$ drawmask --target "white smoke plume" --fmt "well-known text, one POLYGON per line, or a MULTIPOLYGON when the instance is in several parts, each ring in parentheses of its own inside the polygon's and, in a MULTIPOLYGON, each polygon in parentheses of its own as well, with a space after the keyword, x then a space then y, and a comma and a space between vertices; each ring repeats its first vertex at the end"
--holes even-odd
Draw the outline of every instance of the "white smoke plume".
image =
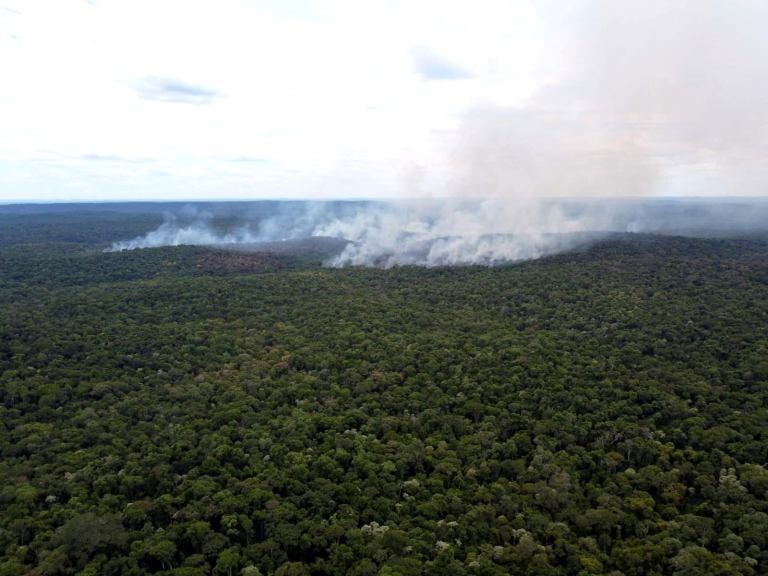
POLYGON ((182 225, 178 225, 174 216, 167 216, 165 221, 155 230, 150 232, 143 236, 129 240, 116 242, 111 246, 110 251, 118 251, 165 246, 194 245, 219 245, 253 243, 258 241, 247 227, 241 227, 233 231, 222 234, 217 232, 204 222, 199 221, 182 225))
POLYGON ((362 211, 350 217, 334 220, 315 229, 315 235, 344 238, 351 241, 342 252, 327 264, 334 266, 373 266, 417 265, 428 266, 474 264, 490 265, 504 262, 531 259, 562 250, 573 244, 575 237, 565 232, 584 232, 583 223, 565 218, 558 207, 531 203, 509 203, 492 200, 474 201, 445 200, 402 203, 362 211))
POLYGON ((585 203, 586 209, 569 212, 551 198, 568 199, 588 197, 606 199, 649 197, 659 194, 720 195, 754 195, 768 192, 768 172, 764 160, 768 151, 768 36, 763 27, 768 18, 768 3, 760 0, 579 0, 552 2, 538 1, 546 41, 542 56, 540 88, 525 102, 517 105, 487 104, 468 109, 451 135, 443 161, 422 170, 440 175, 427 181, 444 183, 440 189, 407 189, 403 195, 432 198, 421 202, 370 203, 339 212, 317 203, 221 234, 203 220, 185 226, 171 220, 144 237, 113 245, 117 249, 185 243, 200 244, 246 243, 312 236, 333 236, 351 241, 329 265, 422 265, 489 264, 533 258, 570 248, 583 240, 585 231, 652 231, 663 227, 647 219, 635 221, 613 201, 585 203))
POLYGON ((116 251, 179 245, 199 245, 251 247, 257 249, 264 244, 315 237, 327 237, 347 240, 345 248, 325 264, 333 267, 352 266, 388 267, 402 265, 432 266, 477 264, 488 265, 535 258, 569 249, 596 237, 582 233, 604 229, 596 209, 571 211, 571 216, 557 203, 509 203, 496 200, 469 200, 446 199, 403 202, 308 203, 294 202, 279 204, 276 213, 215 217, 188 207, 179 215, 167 214, 163 223, 156 229, 138 238, 114 243, 109 250, 116 251))
MULTIPOLYGON (((109 250, 115 251, 174 245, 209 245, 250 250, 276 250, 281 242, 318 237, 346 240, 344 248, 325 263, 330 267, 363 266, 388 267, 402 265, 438 266, 449 265, 492 265, 536 258, 584 246, 610 233, 655 233, 703 236, 727 236, 764 233, 768 230, 768 199, 579 199, 511 203, 498 200, 446 199, 390 203, 374 202, 315 202, 255 203, 248 207, 217 204, 217 216, 190 206, 175 215, 168 214, 162 226, 141 237, 114 243, 109 250)), ((291 250, 290 243, 279 248, 291 250)))

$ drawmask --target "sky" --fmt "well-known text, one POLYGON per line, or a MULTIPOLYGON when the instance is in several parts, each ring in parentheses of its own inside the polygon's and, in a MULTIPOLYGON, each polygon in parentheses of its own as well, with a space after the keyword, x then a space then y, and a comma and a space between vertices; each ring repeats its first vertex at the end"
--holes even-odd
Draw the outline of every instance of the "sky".
POLYGON ((768 174, 762 162, 768 149, 768 40, 764 32, 768 3, 757 0, 477 0, 473 2, 445 0, 0 0, 0 201, 297 198, 400 198, 506 194, 509 188, 537 196, 766 195, 768 174))

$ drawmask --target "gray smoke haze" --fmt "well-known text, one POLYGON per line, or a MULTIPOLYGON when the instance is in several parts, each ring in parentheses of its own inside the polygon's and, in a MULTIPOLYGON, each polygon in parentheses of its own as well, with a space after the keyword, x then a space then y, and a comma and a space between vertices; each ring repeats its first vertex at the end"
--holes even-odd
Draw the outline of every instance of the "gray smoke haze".
POLYGON ((247 244, 267 241, 252 233, 248 226, 243 226, 237 229, 223 234, 211 228, 205 220, 184 224, 180 224, 175 216, 169 215, 157 229, 145 235, 130 240, 114 242, 109 251, 117 251, 166 246, 193 245, 214 245, 247 244))
POLYGON ((729 236, 768 232, 768 199, 578 199, 542 201, 528 204, 506 203, 494 200, 450 199, 391 203, 375 202, 296 202, 274 203, 255 203, 251 209, 239 207, 237 212, 226 203, 219 203, 217 215, 189 206, 176 214, 167 214, 163 225, 143 236, 113 244, 112 251, 173 245, 208 245, 250 250, 290 249, 290 241, 311 238, 333 238, 346 241, 341 251, 324 263, 329 267, 364 266, 388 267, 402 265, 438 266, 449 265, 492 265, 536 258, 585 246, 611 233, 655 233, 700 236, 729 236))
POLYGON ((567 249, 575 242, 575 237, 567 233, 584 232, 590 229, 578 218, 568 219, 557 206, 530 202, 508 202, 489 199, 476 201, 448 199, 440 201, 427 201, 404 203, 364 210, 351 216, 334 220, 315 229, 315 235, 344 238, 351 241, 342 252, 327 264, 334 266, 358 265, 365 266, 423 265, 428 266, 474 264, 490 265, 502 262, 531 259, 567 249))
POLYGON ((423 166, 425 172, 439 172, 443 188, 432 190, 406 188, 403 195, 433 197, 423 201, 365 204, 340 212, 316 203, 223 233, 215 231, 203 218, 187 224, 171 219, 146 236, 112 246, 115 250, 171 244, 224 244, 269 241, 311 236, 332 236, 351 241, 329 265, 411 265, 486 264, 527 259, 568 249, 584 241, 583 232, 718 229, 717 214, 705 209, 697 223, 659 224, 659 212, 628 209, 626 202, 583 202, 578 210, 568 210, 551 198, 647 198, 662 194, 762 196, 768 191, 768 169, 764 161, 768 147, 768 36, 763 28, 768 19, 768 2, 753 0, 576 0, 568 2, 538 2, 548 42, 542 53, 541 88, 520 106, 479 105, 464 114, 449 139, 441 167, 423 166))
MULTIPOLYGON (((551 55, 561 73, 556 82, 536 95, 537 105, 565 123, 574 118, 582 137, 564 147, 581 152, 589 163, 621 168, 615 172, 639 193, 657 193, 658 179, 680 171, 709 178, 698 194, 766 195, 768 176, 763 159, 768 148, 768 39, 763 24, 768 17, 768 3, 760 0, 591 0, 557 4, 552 13, 553 38, 561 39, 551 55), (653 177, 649 180, 635 179, 639 175, 653 177), (616 164, 610 157, 622 159, 616 164)), ((614 196, 623 192, 610 189, 611 180, 596 179, 593 196, 614 196)))
POLYGON ((166 214, 164 222, 157 229, 137 238, 114 243, 109 250, 115 251, 178 245, 253 245, 255 249, 261 244, 316 237, 330 237, 349 241, 343 251, 325 264, 332 266, 362 265, 367 266, 491 264, 529 259, 564 250, 585 241, 575 233, 604 229, 596 216, 601 210, 577 210, 567 217, 559 205, 552 203, 513 204, 491 200, 469 200, 449 199, 389 203, 377 202, 337 203, 331 202, 289 203, 279 204, 275 214, 243 214, 214 217, 191 206, 177 214, 166 214))

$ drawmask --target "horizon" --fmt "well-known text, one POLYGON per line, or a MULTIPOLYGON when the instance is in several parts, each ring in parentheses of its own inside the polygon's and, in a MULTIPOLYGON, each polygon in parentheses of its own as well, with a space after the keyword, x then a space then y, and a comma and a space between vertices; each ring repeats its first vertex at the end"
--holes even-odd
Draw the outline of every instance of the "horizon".
MULTIPOLYGON (((442 196, 444 197, 402 197, 394 198, 360 197, 286 198, 274 197, 232 198, 194 198, 109 199, 99 200, 86 199, 26 200, 0 200, 0 206, 49 205, 59 205, 82 204, 88 205, 111 204, 184 204, 207 203, 258 203, 262 202, 287 203, 305 203, 362 202, 394 203, 425 202, 447 200, 460 200, 481 202, 492 198, 475 197, 470 199, 459 197, 442 196)), ((539 202, 583 202, 598 201, 621 202, 669 202, 673 201, 686 202, 715 202, 719 201, 738 202, 753 202, 768 201, 768 195, 741 196, 731 195, 710 195, 698 196, 688 195, 670 196, 580 196, 576 197, 558 196, 540 197, 539 202)))

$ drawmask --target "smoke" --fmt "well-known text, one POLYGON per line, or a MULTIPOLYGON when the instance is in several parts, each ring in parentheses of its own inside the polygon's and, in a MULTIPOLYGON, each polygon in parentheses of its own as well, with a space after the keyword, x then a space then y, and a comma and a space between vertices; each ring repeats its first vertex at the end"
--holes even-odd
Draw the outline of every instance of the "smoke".
MULTIPOLYGON (((351 241, 329 266, 364 265, 368 266, 486 264, 527 259, 569 249, 585 242, 587 232, 665 230, 663 212, 646 211, 616 199, 653 197, 658 194, 719 196, 765 194, 768 174, 764 161, 768 147, 768 34, 764 33, 768 4, 760 0, 582 0, 538 2, 545 42, 540 57, 539 88, 524 102, 513 105, 486 103, 466 110, 446 140, 441 162, 419 167, 419 182, 441 182, 435 189, 408 188, 404 193, 429 200, 350 204, 345 207, 312 202, 223 232, 204 219, 185 224, 171 218, 149 235, 112 246, 115 250, 159 245, 251 243, 312 236, 332 236, 351 241), (601 198, 570 211, 563 199, 601 198)), ((686 230, 717 225, 717 215, 707 211, 698 223, 687 221, 686 230)), ((483 82, 470 75, 459 82, 483 82)))
POLYGON ((566 217, 557 206, 538 203, 511 203, 494 200, 470 200, 445 199, 439 200, 400 203, 363 210, 350 217, 334 220, 315 229, 315 235, 345 238, 351 241, 340 254, 327 263, 332 266, 360 265, 369 266, 421 265, 426 266, 476 264, 490 265, 504 262, 530 259, 563 250, 577 243, 577 236, 569 233, 586 232, 584 222, 566 217))
MULTIPOLYGON (((638 191, 708 195, 765 195, 768 178, 763 159, 768 148, 768 111, 765 96, 768 91, 768 38, 761 24, 768 18, 768 4, 760 0, 621 0, 580 0, 570 3, 551 4, 546 12, 552 49, 547 53, 558 78, 535 96, 535 105, 555 115, 560 123, 576 117, 577 130, 585 134, 576 143, 581 152, 596 152, 592 160, 628 176, 625 181, 638 191), (682 173, 693 184, 684 189, 676 188, 669 176, 682 173), (633 165, 641 172, 627 169, 633 165)), ((614 196, 622 192, 611 189, 611 179, 595 181, 596 195, 614 196)))
POLYGON ((327 202, 269 202, 258 203, 215 204, 208 210, 202 209, 193 204, 186 205, 176 213, 164 212, 164 221, 158 228, 142 236, 113 243, 107 251, 117 251, 183 245, 218 246, 260 244, 311 237, 318 225, 331 219, 341 217, 345 212, 342 206, 331 211, 327 202))
POLYGON ((504 202, 498 199, 449 199, 394 202, 280 202, 255 203, 246 208, 223 203, 214 205, 219 213, 214 215, 190 205, 178 214, 167 214, 164 222, 157 229, 135 239, 114 243, 109 250, 115 251, 183 244, 262 250, 292 250, 290 241, 314 238, 332 238, 342 240, 340 251, 324 263, 332 267, 355 266, 388 267, 402 265, 436 266, 453 265, 488 265, 532 259, 585 246, 610 233, 655 233, 700 236, 728 236, 763 233, 768 229, 768 199, 594 199, 574 198, 520 203, 504 202))
POLYGON ((169 214, 165 216, 165 220, 157 229, 137 238, 113 243, 108 251, 118 251, 165 246, 194 245, 218 245, 250 243, 255 241, 248 227, 242 227, 229 233, 221 234, 211 228, 204 220, 187 224, 178 224, 176 216, 169 214))
POLYGON ((241 224, 237 228, 226 231, 218 230, 213 224, 213 215, 209 212, 199 210, 190 204, 177 213, 165 212, 163 223, 156 229, 144 235, 130 240, 114 242, 107 251, 118 251, 165 246, 194 245, 219 245, 248 243, 257 241, 256 236, 248 224, 241 224))
POLYGON ((166 214, 164 222, 156 229, 140 237, 114 243, 108 250, 116 251, 179 245, 200 245, 252 247, 256 249, 261 245, 314 237, 327 237, 347 240, 344 249, 325 263, 331 267, 356 266, 390 267, 400 265, 430 266, 476 264, 488 265, 535 258, 569 249, 582 244, 596 236, 585 232, 602 229, 600 210, 566 209, 557 203, 509 203, 496 200, 444 199, 385 203, 381 202, 296 202, 278 203, 275 211, 253 209, 242 214, 225 213, 214 216, 190 205, 178 214, 166 214))

